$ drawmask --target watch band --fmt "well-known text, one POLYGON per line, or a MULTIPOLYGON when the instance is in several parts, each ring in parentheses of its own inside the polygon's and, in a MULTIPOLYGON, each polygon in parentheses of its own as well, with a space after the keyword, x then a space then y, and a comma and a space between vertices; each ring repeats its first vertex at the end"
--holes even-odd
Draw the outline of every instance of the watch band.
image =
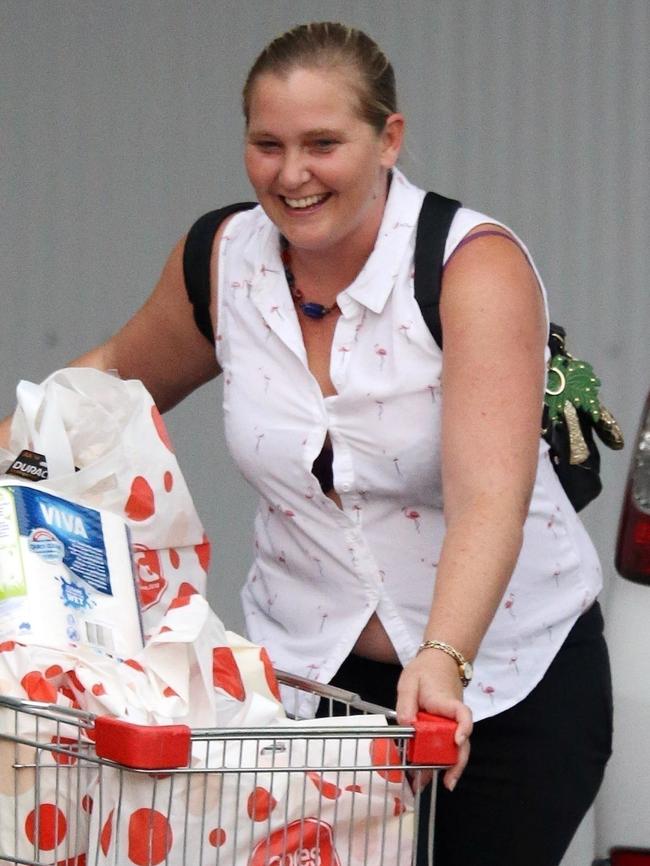
POLYGON ((459 651, 449 644, 436 640, 425 640, 418 648, 417 654, 426 649, 435 649, 443 651, 455 660, 458 666, 459 676, 464 687, 468 686, 472 678, 473 672, 472 664, 459 651))

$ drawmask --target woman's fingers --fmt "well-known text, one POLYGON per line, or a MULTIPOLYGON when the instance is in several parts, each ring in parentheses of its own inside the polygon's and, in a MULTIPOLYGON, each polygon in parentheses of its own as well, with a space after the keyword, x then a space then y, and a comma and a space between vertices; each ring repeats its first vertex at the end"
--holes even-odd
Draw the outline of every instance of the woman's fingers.
POLYGON ((468 762, 470 751, 470 737, 473 726, 471 711, 462 703, 457 709, 456 719, 458 724, 455 736, 455 740, 459 748, 458 757, 456 764, 446 770, 443 777, 443 782, 445 786, 449 791, 453 791, 468 762))
POLYGON ((398 684, 398 694, 396 707, 397 719, 399 725, 412 725, 416 717, 417 712, 419 708, 418 695, 418 683, 416 679, 407 677, 402 674, 398 684))

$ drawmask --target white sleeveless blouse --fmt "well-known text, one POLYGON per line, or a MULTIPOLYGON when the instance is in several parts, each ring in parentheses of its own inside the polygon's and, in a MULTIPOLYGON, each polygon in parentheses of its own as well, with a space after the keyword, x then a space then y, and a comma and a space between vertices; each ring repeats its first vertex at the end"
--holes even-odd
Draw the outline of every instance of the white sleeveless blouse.
MULTIPOLYGON (((217 357, 224 373, 224 413, 228 445, 244 476, 261 495, 255 523, 254 558, 242 595, 249 637, 267 647, 276 667, 328 683, 352 648, 372 613, 376 612, 404 665, 416 654, 428 616, 444 532, 440 453, 442 355, 428 330, 413 294, 413 258, 416 222, 424 194, 396 170, 375 249, 357 278, 337 299, 342 312, 334 334, 330 371, 337 395, 324 398, 308 367, 299 324, 280 259, 277 230, 260 208, 238 214, 229 223, 219 251, 217 357), (342 501, 342 510, 324 495, 310 469, 329 431, 333 449, 334 486, 342 501)), ((477 720, 506 709, 524 698, 542 677, 577 617, 592 603, 603 584, 597 554, 554 473, 545 443, 540 439, 538 471, 518 563, 476 659, 474 679, 464 695, 477 720)), ((464 208, 456 214, 448 239, 444 260, 473 226, 495 220, 464 208)))

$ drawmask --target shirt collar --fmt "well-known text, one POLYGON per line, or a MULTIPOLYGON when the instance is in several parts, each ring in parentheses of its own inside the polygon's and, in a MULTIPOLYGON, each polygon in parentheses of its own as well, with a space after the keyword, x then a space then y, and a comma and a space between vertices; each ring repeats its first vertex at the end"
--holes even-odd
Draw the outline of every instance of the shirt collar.
POLYGON ((398 169, 394 169, 392 180, 375 246, 365 265, 351 285, 340 294, 348 296, 374 313, 378 314, 382 312, 393 288, 404 257, 413 253, 418 215, 424 195, 423 191, 413 186, 398 169))

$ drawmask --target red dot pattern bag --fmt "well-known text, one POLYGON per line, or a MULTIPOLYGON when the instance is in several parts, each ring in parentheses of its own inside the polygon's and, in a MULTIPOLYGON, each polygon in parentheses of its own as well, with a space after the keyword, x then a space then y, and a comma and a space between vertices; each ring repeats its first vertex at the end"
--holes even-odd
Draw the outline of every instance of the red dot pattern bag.
POLYGON ((203 743, 194 743, 191 774, 152 777, 107 769, 92 794, 95 804, 91 827, 88 862, 103 866, 154 866, 158 864, 222 863, 231 866, 381 866, 388 863, 398 866, 411 866, 414 831, 414 800, 393 739, 363 737, 363 726, 385 724, 384 716, 359 716, 284 724, 303 730, 306 736, 293 740, 248 740, 227 743, 216 738, 207 752, 203 743), (348 739, 310 736, 310 728, 346 724, 359 728, 358 736, 348 739), (227 768, 228 772, 201 772, 207 768, 227 768), (332 769, 308 769, 325 766, 332 769))
MULTIPOLYGON (((176 596, 163 616, 160 627, 137 657, 121 661, 83 646, 63 650, 34 644, 27 646, 12 640, 0 643, 0 695, 72 707, 145 725, 180 723, 193 727, 268 726, 284 715, 277 698, 278 688, 265 651, 232 634, 233 650, 221 622, 198 593, 176 596)), ((134 856, 117 862, 141 862, 144 840, 154 853, 164 851, 172 831, 152 799, 152 786, 162 792, 167 776, 130 774, 127 791, 122 790, 119 772, 83 759, 85 754, 94 755, 93 734, 81 731, 64 716, 55 722, 56 713, 41 718, 0 704, 0 863, 8 856, 30 861, 83 866, 72 859, 87 857, 89 846, 112 850, 119 836, 110 813, 120 814, 120 803, 129 808, 128 824, 123 827, 124 842, 134 856), (68 749, 67 753, 52 752, 52 745, 68 749)), ((190 789, 174 786, 174 802, 181 789, 192 795, 192 814, 205 805, 193 781, 190 789)), ((185 810, 185 799, 175 805, 185 810)), ((179 838, 177 821, 172 832, 179 838)), ((194 766, 203 766, 195 757, 194 766)))
POLYGON ((24 448, 45 455, 48 468, 47 488, 80 502, 118 514, 129 526, 145 633, 151 633, 183 583, 204 595, 210 556, 210 546, 181 472, 162 418, 151 396, 139 380, 127 380, 90 368, 67 368, 53 373, 40 386, 23 380, 17 387, 17 407, 11 429, 10 452, 14 457, 24 448))

